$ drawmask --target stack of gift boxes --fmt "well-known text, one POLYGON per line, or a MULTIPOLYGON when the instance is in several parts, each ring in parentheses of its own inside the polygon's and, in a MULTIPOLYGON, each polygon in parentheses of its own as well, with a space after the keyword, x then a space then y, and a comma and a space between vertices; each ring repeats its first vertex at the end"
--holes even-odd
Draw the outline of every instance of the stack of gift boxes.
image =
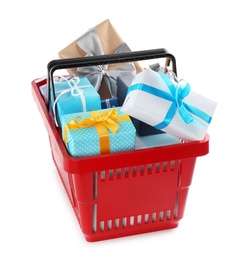
MULTIPOLYGON (((188 82, 184 80, 179 80, 173 72, 169 71, 165 73, 161 70, 153 70, 152 67, 143 68, 139 62, 112 65, 90 66, 78 68, 67 69, 68 75, 54 77, 54 98, 49 88, 50 102, 53 113, 53 118, 56 124, 61 130, 62 138, 69 154, 75 157, 81 157, 121 152, 180 143, 182 141, 198 141, 204 138, 216 107, 216 103, 192 91, 188 82)), ((127 52, 131 52, 129 48, 116 31, 108 19, 88 31, 58 53, 60 58, 70 58, 127 52)), ((45 85, 41 90, 43 96, 47 95, 45 85)))

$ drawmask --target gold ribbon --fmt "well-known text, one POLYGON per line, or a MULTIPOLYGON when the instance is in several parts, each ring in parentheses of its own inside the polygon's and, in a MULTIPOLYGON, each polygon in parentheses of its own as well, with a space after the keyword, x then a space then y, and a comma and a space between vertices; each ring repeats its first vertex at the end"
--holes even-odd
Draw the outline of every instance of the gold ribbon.
POLYGON ((67 139, 67 135, 69 130, 76 130, 82 128, 84 128, 95 127, 99 137, 100 147, 100 154, 110 153, 110 140, 108 130, 110 130, 115 135, 120 127, 117 123, 117 122, 121 122, 130 120, 129 116, 125 114, 126 115, 120 115, 119 117, 117 110, 115 109, 110 109, 112 110, 107 110, 102 112, 98 111, 92 111, 88 113, 92 116, 90 118, 86 118, 82 116, 78 116, 73 119, 67 124, 65 125, 64 130, 64 135, 63 139, 66 145, 67 139), (77 121, 78 118, 85 118, 85 119, 81 121, 77 121))

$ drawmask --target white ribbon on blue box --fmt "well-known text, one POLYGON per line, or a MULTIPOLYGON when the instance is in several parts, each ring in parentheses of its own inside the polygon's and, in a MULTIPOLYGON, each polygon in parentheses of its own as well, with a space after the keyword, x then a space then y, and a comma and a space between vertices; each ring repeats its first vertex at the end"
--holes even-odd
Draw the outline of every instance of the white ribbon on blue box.
POLYGON ((98 93, 87 78, 72 77, 68 79, 64 77, 61 77, 61 81, 57 81, 54 83, 55 95, 56 99, 53 103, 53 110, 55 119, 56 119, 55 106, 57 106, 57 110, 59 122, 60 122, 63 115, 80 112, 84 112, 89 111, 101 109, 101 101, 100 97, 98 93))
POLYGON ((184 80, 179 80, 179 83, 172 80, 165 74, 161 72, 156 72, 150 69, 146 69, 135 76, 129 89, 121 110, 125 113, 154 127, 185 141, 191 141, 202 140, 205 136, 215 110, 217 105, 217 103, 190 90, 190 84, 184 80))

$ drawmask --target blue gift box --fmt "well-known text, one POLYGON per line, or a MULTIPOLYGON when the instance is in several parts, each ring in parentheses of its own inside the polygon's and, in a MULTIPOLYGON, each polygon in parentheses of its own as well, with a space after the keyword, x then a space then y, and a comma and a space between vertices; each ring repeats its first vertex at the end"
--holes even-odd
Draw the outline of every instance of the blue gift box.
MULTIPOLYGON (((119 76, 117 79, 117 94, 119 106, 122 106, 127 94, 129 86, 130 86, 134 77, 135 76, 128 75, 130 76, 119 76)), ((164 132, 162 131, 157 129, 152 126, 133 117, 131 117, 131 119, 136 129, 138 135, 142 136, 158 134, 162 134, 164 132)))
MULTIPOLYGON (((75 113, 80 112, 91 111, 101 109, 101 101, 100 96, 93 86, 91 85, 90 81, 86 78, 74 77, 70 79, 65 79, 61 81, 55 82, 54 83, 55 95, 56 99, 55 102, 51 101, 52 105, 58 106, 56 110, 58 115, 57 115, 59 122, 60 122, 63 115, 75 113)), ((55 109, 54 110, 55 113, 55 109)))
POLYGON ((125 114, 121 111, 121 107, 116 107, 118 108, 104 109, 94 111, 77 113, 65 115, 61 119, 62 137, 64 142, 70 155, 76 157, 81 157, 126 151, 133 150, 135 149, 136 130, 129 116, 125 114))

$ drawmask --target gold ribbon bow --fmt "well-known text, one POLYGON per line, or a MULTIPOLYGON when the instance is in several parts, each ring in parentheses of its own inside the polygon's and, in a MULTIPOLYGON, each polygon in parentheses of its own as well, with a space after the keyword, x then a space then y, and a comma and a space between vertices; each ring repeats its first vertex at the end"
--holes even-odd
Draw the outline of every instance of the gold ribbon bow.
POLYGON ((110 109, 112 110, 107 110, 102 112, 98 111, 92 111, 88 113, 92 116, 90 118, 86 118, 85 119, 81 121, 77 121, 78 118, 84 118, 83 116, 78 116, 73 119, 67 124, 65 125, 64 130, 64 135, 63 139, 66 145, 67 141, 67 135, 69 130, 76 130, 82 128, 84 128, 95 127, 99 137, 100 147, 100 154, 110 153, 110 140, 108 130, 110 130, 115 135, 120 127, 117 123, 117 122, 121 122, 130 120, 129 116, 127 115, 120 115, 119 117, 117 110, 115 109, 110 109))

